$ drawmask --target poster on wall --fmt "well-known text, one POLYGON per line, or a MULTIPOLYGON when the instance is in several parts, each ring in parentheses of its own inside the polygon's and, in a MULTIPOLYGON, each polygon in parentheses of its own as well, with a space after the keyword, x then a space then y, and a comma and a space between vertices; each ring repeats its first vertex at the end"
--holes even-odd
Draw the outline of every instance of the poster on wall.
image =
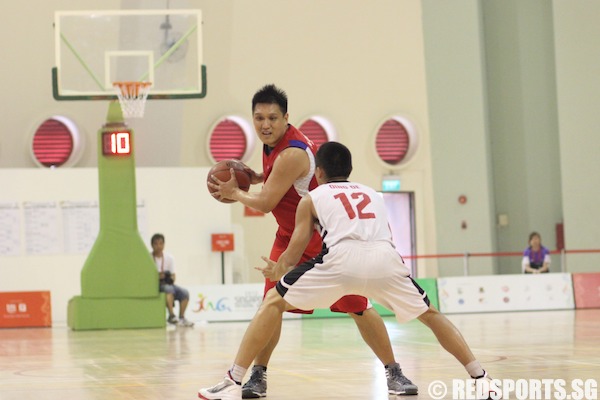
POLYGON ((91 249, 95 241, 99 231, 99 207, 97 201, 62 201, 60 204, 62 215, 64 243, 64 253, 79 254, 88 253, 91 249))
POLYGON ((0 256, 16 256, 21 254, 21 212, 18 202, 0 202, 0 256))
POLYGON ((62 252, 62 235, 59 234, 60 230, 59 219, 59 210, 55 201, 29 201, 23 203, 25 226, 25 233, 26 253, 29 255, 44 255, 57 254, 62 252))

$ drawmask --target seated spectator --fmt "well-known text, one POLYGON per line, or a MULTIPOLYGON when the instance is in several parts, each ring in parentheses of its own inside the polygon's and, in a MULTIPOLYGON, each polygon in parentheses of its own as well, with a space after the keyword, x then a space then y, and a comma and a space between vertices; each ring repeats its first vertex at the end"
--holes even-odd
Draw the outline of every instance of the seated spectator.
POLYGON ((181 326, 190 327, 194 324, 185 318, 185 313, 189 300, 189 292, 185 289, 175 284, 176 277, 173 256, 164 252, 165 239, 163 234, 157 233, 151 237, 152 256, 159 272, 159 291, 166 293, 166 305, 169 315, 167 320, 169 324, 176 324, 181 326), (179 318, 175 317, 174 308, 175 301, 179 301, 179 318))
POLYGON ((529 237, 529 247, 524 251, 524 255, 522 261, 523 272, 527 274, 530 273, 536 274, 541 273, 548 273, 551 261, 550 256, 550 251, 541 244, 541 238, 540 234, 536 232, 532 232, 529 237))

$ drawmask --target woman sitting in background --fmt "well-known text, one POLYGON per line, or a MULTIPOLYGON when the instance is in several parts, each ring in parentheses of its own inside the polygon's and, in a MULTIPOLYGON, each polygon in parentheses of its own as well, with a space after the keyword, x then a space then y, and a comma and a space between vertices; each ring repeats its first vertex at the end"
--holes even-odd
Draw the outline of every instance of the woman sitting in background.
POLYGON ((529 247, 524 251, 524 255, 522 261, 523 273, 545 273, 549 272, 549 266, 551 261, 550 256, 550 251, 541 244, 541 238, 540 234, 536 232, 532 232, 529 237, 529 247))

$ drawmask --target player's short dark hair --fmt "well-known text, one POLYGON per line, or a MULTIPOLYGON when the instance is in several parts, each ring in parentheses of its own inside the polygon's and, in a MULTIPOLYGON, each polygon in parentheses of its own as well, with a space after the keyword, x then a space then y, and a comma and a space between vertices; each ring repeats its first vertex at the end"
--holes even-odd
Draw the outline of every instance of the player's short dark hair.
POLYGON ((155 233, 151 238, 151 246, 157 240, 162 240, 164 243, 165 239, 165 238, 163 234, 159 233, 155 233))
POLYGON ((252 110, 254 113, 255 106, 258 104, 275 104, 279 105, 281 111, 284 116, 287 112, 287 107, 288 101, 286 93, 281 89, 280 89, 273 84, 267 84, 257 91, 254 95, 252 99, 252 110))
POLYGON ((320 146, 316 154, 315 161, 315 165, 323 169, 328 178, 341 178, 345 179, 349 177, 352 170, 352 158, 350 150, 345 146, 338 142, 326 142, 320 146))

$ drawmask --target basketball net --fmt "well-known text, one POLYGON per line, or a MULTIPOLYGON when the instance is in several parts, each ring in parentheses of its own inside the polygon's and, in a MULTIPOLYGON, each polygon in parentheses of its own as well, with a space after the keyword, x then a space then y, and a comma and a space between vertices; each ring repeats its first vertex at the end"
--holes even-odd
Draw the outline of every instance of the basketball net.
POLYGON ((113 86, 117 89, 117 94, 124 117, 129 118, 140 118, 144 116, 145 105, 152 83, 148 82, 121 81, 123 82, 113 82, 113 86))

